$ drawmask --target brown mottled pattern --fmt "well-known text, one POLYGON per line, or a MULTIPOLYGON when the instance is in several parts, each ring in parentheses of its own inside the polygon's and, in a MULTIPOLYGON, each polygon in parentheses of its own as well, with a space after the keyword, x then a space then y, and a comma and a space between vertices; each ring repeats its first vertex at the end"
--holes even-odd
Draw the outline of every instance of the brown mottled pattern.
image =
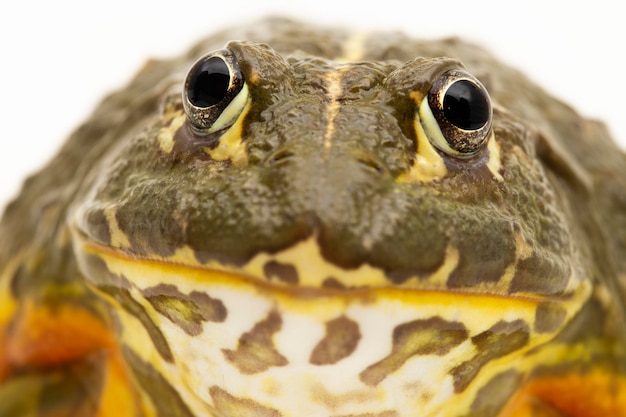
POLYGON ((172 363, 174 362, 174 358, 168 343, 160 329, 152 320, 146 311, 144 307, 133 298, 128 290, 124 290, 113 287, 103 287, 100 289, 116 299, 124 310, 134 317, 138 319, 148 334, 153 344, 162 358, 166 361, 172 363))
MULTIPOLYGON (((490 214, 473 213, 469 216, 463 217, 464 226, 477 230, 483 229, 483 233, 464 235, 452 244, 458 249, 460 258, 457 266, 448 278, 447 283, 448 288, 465 288, 497 282, 503 277, 507 268, 514 263, 516 247, 508 219, 503 221, 496 218, 492 218, 490 214), (490 235, 489 240, 484 237, 490 235)), ((463 212, 458 215, 463 216, 463 212)))
POLYGON ((361 337, 358 324, 354 321, 344 316, 342 316, 325 323, 326 332, 325 336, 316 346, 313 350, 309 362, 315 365, 326 365, 333 364, 352 354, 356 348, 361 337))
POLYGON ((93 230, 92 235, 95 240, 103 244, 108 245, 111 243, 111 235, 110 226, 103 209, 98 208, 91 211, 87 214, 87 221, 93 226, 91 230, 93 230))
POLYGON ((327 277, 322 283, 322 287, 328 289, 337 289, 341 290, 346 288, 347 287, 336 278, 334 277, 327 277))
POLYGON ((516 370, 510 370, 497 375, 480 388, 471 406, 470 413, 466 414, 465 417, 491 417, 497 414, 511 397, 518 387, 523 377, 516 370))
POLYGON ((272 336, 279 331, 282 325, 282 320, 278 312, 272 311, 265 319, 257 323, 252 329, 241 336, 236 350, 224 349, 222 350, 227 360, 237 367, 243 374, 255 374, 266 370, 271 367, 278 366, 284 366, 288 364, 287 359, 279 353, 273 344, 272 336))
POLYGON ((468 333, 463 323, 446 321, 439 317, 434 317, 429 319, 412 321, 397 326, 393 332, 393 345, 391 354, 375 364, 371 365, 360 374, 360 379, 367 385, 376 385, 392 373, 400 368, 407 360, 416 355, 444 355, 454 347, 458 345, 468 338, 468 333))
POLYGON ((89 281, 100 290, 116 300, 125 311, 132 316, 138 319, 148 334, 151 340, 161 357, 168 362, 172 363, 174 358, 166 339, 161 331, 152 320, 143 306, 132 297, 130 291, 133 287, 132 282, 125 276, 112 273, 106 264, 102 259, 95 256, 86 256, 83 266, 86 270, 89 281))
POLYGON ((535 315, 534 330, 538 333, 547 333, 556 331, 563 323, 566 317, 566 312, 563 307, 555 303, 545 303, 538 306, 535 315))
POLYGON ((216 414, 220 416, 255 417, 281 417, 282 415, 279 411, 265 406, 249 398, 239 398, 234 396, 217 386, 213 386, 208 390, 213 400, 217 412, 216 414))
POLYGON ((81 266, 86 274, 87 281, 98 288, 118 288, 128 290, 134 287, 129 279, 121 275, 115 274, 110 271, 105 261, 99 257, 94 255, 85 255, 81 266))
POLYGON ((156 412, 156 417, 194 417, 194 415, 189 409, 173 386, 150 364, 146 362, 131 349, 125 346, 123 348, 123 354, 132 370, 134 376, 151 400, 156 412))
POLYGON ((463 392, 467 387, 478 374, 484 365, 493 359, 501 357, 513 352, 521 348, 527 344, 529 339, 529 331, 527 323, 522 320, 516 320, 511 322, 500 321, 484 332, 472 337, 472 341, 478 352, 473 358, 463 363, 452 369, 451 373, 454 379, 454 388, 456 392, 463 392))
POLYGON ((146 289, 141 292, 154 308, 161 314, 177 325, 188 334, 192 336, 198 335, 203 332, 202 322, 210 321, 213 322, 223 322, 227 314, 226 308, 221 300, 215 299, 204 293, 196 291, 192 291, 188 296, 179 291, 177 287, 170 284, 161 284, 146 289))
POLYGON ((279 280, 289 284, 298 284, 299 280, 298 271, 293 265, 289 264, 284 264, 273 260, 265 263, 263 270, 265 276, 269 279, 276 278, 279 280))

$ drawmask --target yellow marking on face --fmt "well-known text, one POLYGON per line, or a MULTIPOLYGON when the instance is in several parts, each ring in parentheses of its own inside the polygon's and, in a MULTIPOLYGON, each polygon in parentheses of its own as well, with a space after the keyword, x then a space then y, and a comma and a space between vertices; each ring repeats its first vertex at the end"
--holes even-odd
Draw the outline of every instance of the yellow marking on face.
MULTIPOLYGON (((410 288, 399 286, 392 286, 388 281, 384 287, 379 280, 373 286, 362 280, 358 282, 358 288, 341 290, 318 288, 301 282, 296 286, 287 286, 259 279, 254 272, 254 261, 247 265, 246 269, 235 272, 214 269, 206 266, 202 267, 131 257, 93 243, 83 243, 78 249, 84 253, 96 255, 105 261, 111 272, 122 274, 130 279, 141 288, 145 288, 174 281, 182 292, 189 292, 208 284, 224 286, 241 291, 270 295, 273 300, 287 303, 291 307, 313 315, 317 311, 325 317, 334 317, 325 310, 331 309, 331 299, 338 303, 337 308, 355 300, 367 303, 382 299, 392 299, 410 305, 428 305, 432 304, 452 306, 456 310, 474 313, 463 316, 464 324, 473 314, 477 315, 477 324, 484 319, 485 309, 492 309, 491 313, 503 319, 513 319, 504 313, 510 308, 535 306, 537 303, 545 301, 563 303, 567 311, 577 308, 588 298, 590 287, 583 285, 571 295, 564 299, 535 296, 531 294, 516 296, 493 294, 477 294, 446 289, 420 288, 410 288), (329 304, 319 305, 314 301, 311 305, 307 302, 320 297, 326 299, 329 304), (508 300, 505 307, 502 303, 503 299, 508 300)), ((309 240, 299 244, 306 247, 295 251, 304 260, 308 259, 306 255, 320 249, 309 240)), ((369 266, 362 266, 362 270, 348 271, 360 276, 367 275, 368 270, 376 275, 381 272, 369 266)), ((454 266, 456 249, 449 249, 449 259, 440 270, 448 269, 454 266)), ((531 323, 534 319, 534 308, 531 308, 527 321, 531 323)), ((268 258, 264 258, 258 265, 263 265, 268 258)), ((308 265, 312 268, 319 267, 312 264, 308 265)), ((333 267, 329 263, 325 267, 333 267)))
MULTIPOLYGON (((399 177, 398 181, 402 182, 421 183, 428 183, 435 180, 443 178, 447 175, 447 170, 443 158, 431 144, 423 125, 429 126, 429 129, 436 129, 441 133, 434 117, 429 113, 431 120, 420 120, 417 111, 415 117, 414 126, 417 138, 417 153, 413 165, 409 171, 399 177)), ((416 92, 412 92, 411 97, 415 102, 418 109, 423 99, 421 93, 416 92)))
POLYGON ((501 166, 500 146, 496 140, 493 131, 492 131, 488 140, 489 160, 487 166, 496 181, 501 182, 504 180, 500 172, 501 166))
POLYGON ((171 122, 165 127, 161 128, 157 136, 157 140, 160 148, 166 154, 171 152, 174 146, 174 137, 176 133, 182 126, 186 120, 186 116, 182 110, 181 110, 170 116, 164 115, 163 118, 166 119, 171 118, 171 122))
POLYGON ((365 46, 367 41, 369 37, 369 33, 363 31, 359 32, 351 33, 347 40, 345 41, 342 54, 340 57, 336 58, 336 62, 353 62, 357 61, 362 60, 366 52, 365 46))
POLYGON ((505 291, 509 288, 514 278, 517 271, 517 262, 526 259, 532 255, 533 249, 525 240, 520 233, 516 233, 514 237, 516 246, 515 249, 515 255, 516 261, 511 264, 507 266, 502 276, 499 281, 500 287, 505 291))
POLYGON ((248 101, 237 120, 220 138, 217 146, 213 149, 205 149, 205 151, 214 161, 223 161, 230 160, 234 166, 244 166, 247 162, 247 156, 245 143, 242 139, 243 127, 243 122, 247 113, 251 107, 250 101, 248 101))
POLYGON ((323 143, 325 154, 327 156, 332 144, 332 140, 335 130, 335 119, 339 111, 340 105, 338 98, 342 92, 342 88, 341 84, 342 78, 340 70, 329 72, 325 78, 326 84, 326 91, 329 101, 328 105, 326 107, 326 118, 327 120, 326 129, 324 133, 323 143))
POLYGON ((131 243, 126 235, 121 229, 117 221, 116 214, 116 208, 111 206, 103 210, 108 225, 111 238, 111 245, 115 247, 123 248, 127 248, 131 247, 131 243))
MULTIPOLYGON (((192 249, 186 246, 178 249, 172 257, 162 259, 164 262, 187 265, 199 268, 238 274, 247 274, 253 279, 266 280, 264 271, 264 267, 267 262, 274 261, 284 264, 292 265, 296 268, 299 278, 298 287, 322 287, 324 280, 330 277, 334 277, 347 286, 351 285, 360 286, 383 286, 389 283, 383 270, 369 265, 365 264, 354 270, 345 270, 325 260, 322 255, 316 237, 311 237, 275 254, 259 253, 240 269, 213 262, 202 264, 197 260, 192 249)), ((284 284, 275 283, 280 286, 284 284)))
POLYGON ((383 270, 364 264, 353 270, 345 270, 327 261, 323 258, 316 236, 311 237, 275 254, 260 253, 250 260, 242 269, 254 276, 264 277, 263 267, 266 263, 273 260, 285 264, 293 265, 297 269, 299 277, 298 286, 309 287, 322 287, 324 280, 330 277, 334 277, 347 286, 351 285, 360 286, 374 286, 387 285, 388 281, 383 270))
POLYGON ((460 254, 457 248, 453 247, 452 245, 448 245, 446 249, 445 259, 443 263, 435 273, 428 277, 428 283, 445 288, 447 284, 447 281, 451 273, 455 270, 458 265, 460 257, 460 254))
MULTIPOLYGON (((520 318, 529 323, 534 322, 536 306, 543 300, 518 297, 465 293, 449 291, 438 291, 417 289, 413 290, 395 287, 346 290, 332 290, 296 289, 283 287, 261 282, 248 276, 171 264, 127 258, 113 253, 107 253, 85 247, 88 251, 96 254, 103 259, 112 273, 125 276, 139 288, 147 288, 173 281, 182 292, 198 291, 222 288, 226 291, 234 291, 242 298, 245 294, 266 299, 269 305, 273 305, 280 310, 302 315, 323 323, 349 310, 351 318, 358 316, 362 309, 373 309, 386 317, 403 316, 403 309, 419 311, 426 317, 439 316, 446 320, 457 320, 462 322, 472 334, 480 332, 485 326, 486 319, 513 321, 520 318)), ((567 312, 568 319, 577 311, 578 302, 566 302, 562 303, 567 312)), ((128 332, 129 337, 135 334, 135 325, 129 324, 133 330, 128 332)), ((542 339, 552 336, 536 335, 542 339)), ((578 301, 578 296, 574 296, 574 300, 568 301, 578 301)), ((146 311, 151 308, 145 303, 146 311)))
POLYGON ((516 253, 515 255, 517 260, 522 260, 526 259, 532 255, 533 249, 523 237, 520 233, 516 233, 514 237, 516 246, 516 253))

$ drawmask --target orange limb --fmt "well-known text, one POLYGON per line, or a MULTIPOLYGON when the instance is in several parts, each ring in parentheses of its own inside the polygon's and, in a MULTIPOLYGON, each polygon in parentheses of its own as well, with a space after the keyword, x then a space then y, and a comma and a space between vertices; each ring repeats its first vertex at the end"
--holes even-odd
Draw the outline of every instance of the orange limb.
POLYGON ((595 369, 585 374, 569 374, 551 377, 543 377, 533 380, 520 392, 513 398, 498 417, 617 417, 626 416, 626 378, 606 369, 595 369))
POLYGON ((104 382, 98 393, 96 412, 92 417, 134 417, 143 414, 139 404, 137 393, 133 386, 119 347, 112 332, 102 320, 85 308, 74 304, 40 305, 26 299, 10 324, 0 329, 0 389, 3 382, 10 382, 12 374, 18 374, 23 371, 36 372, 56 371, 98 355, 104 356, 104 382))

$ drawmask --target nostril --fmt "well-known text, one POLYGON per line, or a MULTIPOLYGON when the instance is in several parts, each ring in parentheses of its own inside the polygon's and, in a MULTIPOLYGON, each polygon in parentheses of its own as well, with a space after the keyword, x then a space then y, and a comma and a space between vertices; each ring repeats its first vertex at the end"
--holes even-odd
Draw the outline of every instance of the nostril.
POLYGON ((380 161, 371 156, 361 154, 356 156, 356 161, 370 171, 374 171, 378 174, 383 175, 389 172, 387 169, 380 161))
POLYGON ((295 155, 293 152, 287 149, 282 149, 277 151, 272 154, 266 159, 266 163, 271 166, 277 166, 286 163, 289 159, 295 155))

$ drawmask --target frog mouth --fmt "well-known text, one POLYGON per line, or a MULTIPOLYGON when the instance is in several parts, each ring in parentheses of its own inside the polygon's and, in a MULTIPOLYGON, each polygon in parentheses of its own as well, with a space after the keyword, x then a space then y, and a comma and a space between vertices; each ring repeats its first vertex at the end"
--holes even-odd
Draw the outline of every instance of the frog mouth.
MULTIPOLYGON (((399 285, 390 285, 377 269, 367 266, 351 271, 349 278, 361 278, 359 285, 347 286, 341 281, 338 267, 326 264, 315 264, 313 253, 316 249, 311 241, 303 242, 301 247, 293 251, 305 260, 299 269, 317 270, 317 281, 314 275, 305 276, 308 280, 303 283, 294 266, 299 259, 291 257, 292 263, 282 262, 269 255, 258 256, 242 268, 228 267, 218 264, 203 265, 198 263, 193 256, 182 251, 171 258, 159 258, 130 254, 119 249, 101 245, 83 238, 76 241, 75 249, 81 270, 95 288, 134 288, 140 291, 161 286, 177 286, 189 289, 197 288, 208 291, 217 287, 271 299, 295 309, 309 312, 315 310, 315 303, 323 299, 326 309, 330 300, 344 306, 355 302, 367 304, 382 300, 418 305, 431 305, 446 306, 460 314, 464 311, 492 310, 492 315, 503 311, 503 300, 507 300, 508 308, 515 307, 533 314, 537 307, 543 305, 563 305, 563 311, 570 310, 572 314, 589 296, 589 286, 581 286, 573 293, 565 297, 549 297, 533 294, 511 294, 489 290, 476 290, 453 289, 431 283, 420 285, 410 282, 399 285)), ((454 266, 454 252, 438 272, 442 280, 454 266)))
MULTIPOLYGON (((305 316, 320 322, 362 310, 376 310, 381 316, 395 319, 399 316, 416 317, 443 317, 451 321, 458 321, 462 316, 464 324, 478 327, 482 326, 483 317, 511 316, 526 322, 533 322, 538 306, 550 302, 526 297, 515 297, 424 288, 412 289, 398 287, 320 288, 293 286, 262 280, 243 270, 223 270, 171 261, 130 256, 120 251, 84 241, 77 252, 80 268, 91 285, 106 298, 115 300, 123 306, 125 298, 132 298, 149 305, 149 299, 166 298, 174 302, 193 301, 193 294, 207 294, 213 299, 221 299, 226 306, 244 305, 253 309, 255 304, 266 304, 268 309, 305 316), (508 299, 504 308, 503 297, 508 299)), ((229 311, 242 307, 232 307, 229 311)))

